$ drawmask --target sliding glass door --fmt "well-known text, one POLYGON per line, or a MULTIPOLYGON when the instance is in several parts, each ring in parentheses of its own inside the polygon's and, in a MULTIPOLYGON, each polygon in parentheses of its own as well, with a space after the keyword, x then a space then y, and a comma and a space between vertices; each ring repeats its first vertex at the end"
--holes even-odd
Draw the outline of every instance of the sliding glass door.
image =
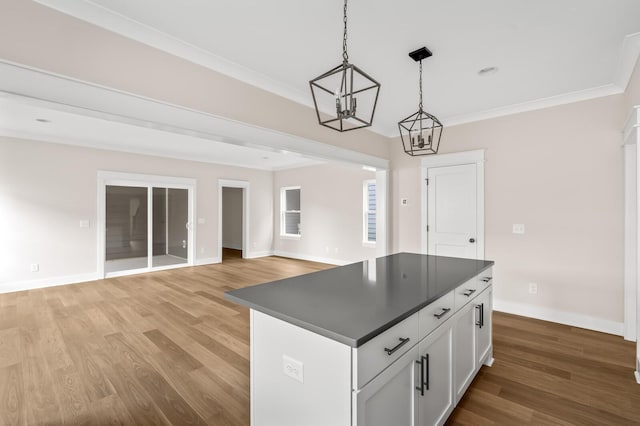
POLYGON ((104 217, 102 221, 104 231, 101 250, 104 254, 104 276, 113 276, 162 269, 193 264, 191 221, 193 197, 193 186, 180 183, 168 183, 144 182, 144 176, 135 175, 140 180, 131 180, 117 179, 123 174, 100 172, 108 176, 115 175, 115 179, 101 178, 104 194, 104 217))

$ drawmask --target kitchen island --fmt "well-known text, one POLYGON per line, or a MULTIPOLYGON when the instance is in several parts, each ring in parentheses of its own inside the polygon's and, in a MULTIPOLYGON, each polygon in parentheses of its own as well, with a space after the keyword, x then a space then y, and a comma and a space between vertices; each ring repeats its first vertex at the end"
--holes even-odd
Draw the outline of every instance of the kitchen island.
POLYGON ((491 331, 492 270, 493 262, 406 253, 392 255, 296 277, 227 292, 225 298, 250 308, 251 340, 251 417, 253 426, 274 425, 430 425, 444 422, 483 363, 490 364, 492 360, 491 331))

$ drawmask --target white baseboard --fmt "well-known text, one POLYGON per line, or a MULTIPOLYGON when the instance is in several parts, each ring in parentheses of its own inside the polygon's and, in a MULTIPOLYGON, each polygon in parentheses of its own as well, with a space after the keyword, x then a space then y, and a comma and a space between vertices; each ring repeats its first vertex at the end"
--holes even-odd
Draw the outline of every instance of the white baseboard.
POLYGON ((86 274, 81 274, 65 276, 61 276, 34 280, 17 281, 11 282, 0 283, 0 293, 6 293, 44 288, 91 281, 102 279, 102 276, 96 273, 88 273, 86 274))
POLYGON ((634 373, 635 377, 637 383, 640 384, 640 373, 639 371, 635 371, 634 373))
POLYGON ((220 257, 213 257, 209 258, 206 258, 196 259, 195 264, 195 266, 200 266, 214 264, 221 263, 221 261, 220 257))
POLYGON ((242 250, 242 245, 241 243, 237 244, 233 243, 224 243, 224 241, 222 244, 222 248, 225 248, 238 250, 242 250))
POLYGON ((259 252, 249 252, 247 253, 245 258, 247 259, 251 259, 265 257, 272 256, 274 252, 270 251, 261 251, 259 252))
POLYGON ((562 324, 591 330, 621 336, 623 336, 623 323, 611 321, 595 317, 578 314, 546 308, 525 304, 495 299, 493 302, 493 310, 538 319, 562 324))
POLYGON ((297 253, 287 252, 276 250, 273 251, 273 255, 301 260, 304 260, 341 266, 349 264, 354 263, 353 261, 347 261, 335 259, 321 257, 297 253))

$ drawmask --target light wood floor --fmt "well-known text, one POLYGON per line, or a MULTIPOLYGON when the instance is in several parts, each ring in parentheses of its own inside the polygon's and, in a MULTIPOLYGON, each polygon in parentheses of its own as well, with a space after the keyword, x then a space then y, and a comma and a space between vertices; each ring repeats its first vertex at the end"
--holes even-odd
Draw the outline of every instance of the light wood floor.
MULTIPOLYGON (((223 264, 159 272, 74 285, 0 295, 0 424, 172 424, 249 425, 249 340, 248 311, 224 300, 221 295, 227 290, 327 268, 327 265, 273 257, 245 261, 227 252, 223 264)), ((617 337, 504 314, 494 314, 495 365, 490 369, 485 366, 450 419, 450 424, 640 424, 640 387, 633 380, 634 345, 617 337)))

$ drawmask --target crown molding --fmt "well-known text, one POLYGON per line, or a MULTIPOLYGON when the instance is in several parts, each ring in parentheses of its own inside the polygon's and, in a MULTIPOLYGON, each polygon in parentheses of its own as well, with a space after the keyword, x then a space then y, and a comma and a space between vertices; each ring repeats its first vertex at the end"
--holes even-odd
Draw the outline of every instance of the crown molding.
POLYGON ((125 37, 160 50, 215 71, 312 108, 314 107, 309 94, 297 90, 289 85, 281 83, 262 73, 224 58, 173 36, 87 0, 32 0, 42 5, 87 22, 125 37))
POLYGON ((602 86, 540 99, 479 112, 442 118, 443 125, 452 126, 515 114, 563 105, 616 94, 620 94, 624 92, 621 88, 614 84, 610 84, 602 86))
POLYGON ((634 33, 626 36, 623 41, 621 58, 618 64, 614 80, 615 84, 624 91, 625 91, 638 61, 640 54, 640 33, 634 33))

